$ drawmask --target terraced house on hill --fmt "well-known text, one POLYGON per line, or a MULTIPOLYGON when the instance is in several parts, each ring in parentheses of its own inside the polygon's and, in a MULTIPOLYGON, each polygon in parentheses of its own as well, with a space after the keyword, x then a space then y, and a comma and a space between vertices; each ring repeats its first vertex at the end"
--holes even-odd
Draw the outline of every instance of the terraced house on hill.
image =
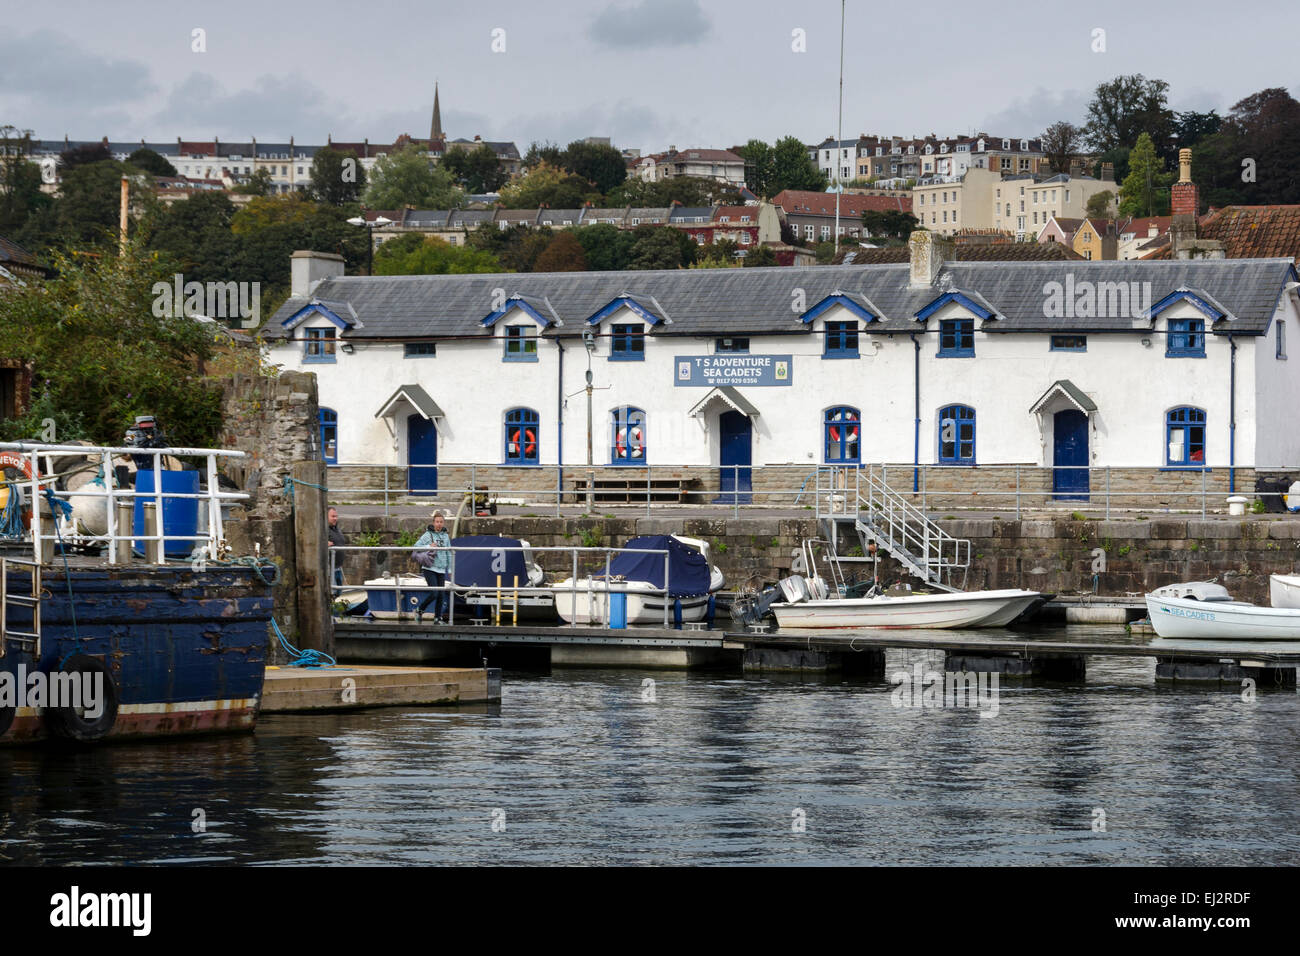
POLYGON ((679 465, 710 489, 748 481, 750 466, 923 462, 959 470, 1001 462, 1058 468, 1061 494, 1087 494, 1085 465, 1137 466, 1157 477, 1300 462, 1300 377, 1288 354, 1300 337, 1297 271, 1291 259, 1139 261, 991 261, 962 256, 941 236, 913 233, 907 262, 808 268, 346 278, 337 256, 295 253, 293 294, 265 325, 272 361, 319 375, 324 445, 332 462, 419 465, 430 484, 453 462, 497 468, 495 486, 544 487, 546 465, 584 466, 589 443, 583 379, 590 359, 594 390, 591 442, 594 464, 608 470, 679 465))

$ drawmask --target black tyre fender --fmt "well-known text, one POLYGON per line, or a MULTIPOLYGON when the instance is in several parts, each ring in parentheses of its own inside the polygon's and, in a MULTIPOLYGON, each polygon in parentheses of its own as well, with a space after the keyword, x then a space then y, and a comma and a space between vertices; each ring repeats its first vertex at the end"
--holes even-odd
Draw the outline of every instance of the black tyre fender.
POLYGON ((86 675, 93 681, 93 674, 102 673, 102 698, 99 715, 93 719, 86 716, 84 707, 75 708, 65 703, 60 706, 44 708, 43 715, 45 727, 51 738, 76 742, 89 742, 98 740, 108 735, 115 724, 119 703, 118 690, 107 665, 100 658, 78 653, 69 657, 58 670, 65 673, 86 675))

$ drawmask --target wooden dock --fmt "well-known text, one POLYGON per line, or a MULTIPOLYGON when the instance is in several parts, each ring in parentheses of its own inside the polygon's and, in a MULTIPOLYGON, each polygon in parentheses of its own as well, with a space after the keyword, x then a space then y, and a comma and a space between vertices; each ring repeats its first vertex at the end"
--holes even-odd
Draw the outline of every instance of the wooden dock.
POLYGON ((270 667, 266 669, 261 708, 261 713, 279 713, 330 710, 336 711, 386 706, 445 706, 501 700, 501 681, 499 668, 475 668, 336 665, 322 668, 270 667))

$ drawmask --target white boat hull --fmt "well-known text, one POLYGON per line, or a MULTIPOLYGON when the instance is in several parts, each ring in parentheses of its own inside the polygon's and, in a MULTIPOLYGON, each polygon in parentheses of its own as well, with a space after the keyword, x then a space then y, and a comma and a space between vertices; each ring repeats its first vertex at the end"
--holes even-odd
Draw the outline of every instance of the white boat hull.
MULTIPOLYGON (((574 625, 605 624, 609 621, 609 603, 604 581, 592 581, 589 591, 587 579, 578 579, 576 591, 568 580, 553 585, 555 610, 563 622, 574 625)), ((626 624, 631 625, 663 625, 665 620, 664 597, 646 584, 635 582, 626 582, 614 589, 615 594, 626 594, 626 624)), ((674 605, 679 599, 681 603, 681 621, 696 622, 704 620, 707 615, 709 595, 696 596, 668 599, 667 621, 670 628, 675 621, 674 605)))
POLYGON ((1183 638, 1213 640, 1300 640, 1300 609, 1265 608, 1239 602, 1206 602, 1147 594, 1146 599, 1151 624, 1160 638, 1183 638))
POLYGON ((1271 605, 1275 608, 1300 609, 1300 575, 1270 575, 1270 593, 1271 605))
POLYGON ((1009 589, 989 591, 807 601, 794 604, 777 603, 771 606, 780 628, 912 628, 945 629, 1006 626, 1042 596, 1037 592, 1009 589))

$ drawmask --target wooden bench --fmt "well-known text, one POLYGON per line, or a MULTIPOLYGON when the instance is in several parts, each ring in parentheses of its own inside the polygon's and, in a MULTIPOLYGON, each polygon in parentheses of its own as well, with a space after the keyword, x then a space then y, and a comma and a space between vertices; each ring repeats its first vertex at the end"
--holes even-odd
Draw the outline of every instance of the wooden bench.
POLYGON ((643 477, 632 475, 626 478, 598 478, 593 481, 586 478, 574 479, 574 503, 582 503, 590 491, 594 503, 606 503, 637 504, 646 502, 648 493, 650 502, 685 504, 689 495, 698 489, 700 482, 695 478, 652 478, 648 481, 643 477))

